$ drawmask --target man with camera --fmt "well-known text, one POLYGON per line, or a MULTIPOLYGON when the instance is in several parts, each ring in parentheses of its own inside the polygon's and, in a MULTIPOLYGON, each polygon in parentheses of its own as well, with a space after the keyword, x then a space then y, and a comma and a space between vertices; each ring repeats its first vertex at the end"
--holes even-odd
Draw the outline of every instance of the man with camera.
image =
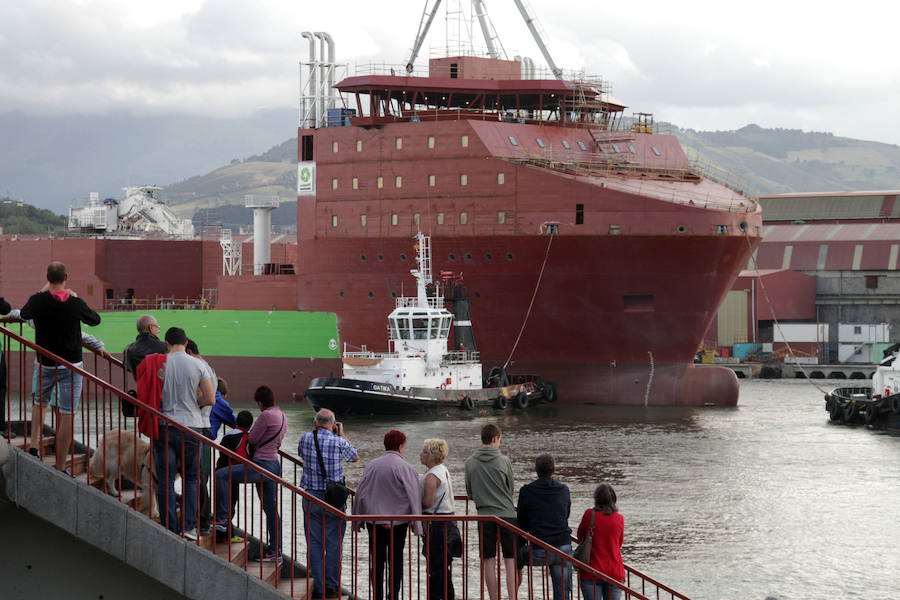
MULTIPOLYGON (((327 409, 322 409, 315 415, 313 431, 304 433, 299 440, 298 454, 305 464, 299 486, 324 503, 326 499, 326 490, 330 482, 344 483, 344 462, 358 462, 358 452, 345 435, 342 424, 335 421, 334 413, 327 409)), ((339 599, 341 587, 338 577, 344 531, 344 522, 319 503, 304 499, 303 506, 305 517, 305 536, 310 555, 309 567, 314 584, 313 599, 339 599)), ((344 501, 340 506, 335 506, 336 510, 344 511, 347 505, 344 501)))

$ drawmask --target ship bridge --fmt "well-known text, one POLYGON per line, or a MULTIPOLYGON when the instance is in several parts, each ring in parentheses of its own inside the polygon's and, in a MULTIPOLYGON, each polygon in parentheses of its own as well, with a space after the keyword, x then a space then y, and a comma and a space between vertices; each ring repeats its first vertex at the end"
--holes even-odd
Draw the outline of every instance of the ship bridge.
POLYGON ((356 116, 349 118, 352 125, 363 125, 402 120, 441 120, 456 115, 473 118, 519 122, 540 121, 549 124, 615 127, 626 106, 608 96, 609 87, 606 81, 580 73, 571 73, 568 80, 555 79, 523 78, 521 62, 469 56, 430 59, 428 75, 420 77, 390 74, 373 73, 349 77, 336 84, 335 88, 342 93, 352 94, 356 105, 356 116))

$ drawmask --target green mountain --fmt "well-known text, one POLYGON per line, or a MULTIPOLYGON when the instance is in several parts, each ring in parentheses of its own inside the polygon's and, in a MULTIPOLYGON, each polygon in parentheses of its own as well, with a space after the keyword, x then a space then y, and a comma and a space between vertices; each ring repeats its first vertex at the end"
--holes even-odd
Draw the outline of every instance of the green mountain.
MULTIPOLYGON (((777 193, 900 189, 900 146, 835 136, 829 133, 784 129, 766 129, 752 124, 735 131, 696 131, 661 122, 660 131, 676 135, 690 154, 742 180, 744 189, 754 195, 768 195, 777 193)), ((186 218, 193 215, 196 224, 250 225, 252 213, 243 207, 245 194, 278 195, 286 202, 296 201, 296 138, 291 138, 261 154, 234 161, 229 165, 165 188, 164 196, 176 212, 186 218)), ((279 209, 273 217, 275 227, 282 231, 294 231, 296 226, 292 204, 279 209)))
POLYGON ((32 234, 65 233, 67 224, 67 217, 56 214, 49 210, 40 209, 28 204, 13 201, 8 198, 0 198, 0 230, 5 234, 32 234))

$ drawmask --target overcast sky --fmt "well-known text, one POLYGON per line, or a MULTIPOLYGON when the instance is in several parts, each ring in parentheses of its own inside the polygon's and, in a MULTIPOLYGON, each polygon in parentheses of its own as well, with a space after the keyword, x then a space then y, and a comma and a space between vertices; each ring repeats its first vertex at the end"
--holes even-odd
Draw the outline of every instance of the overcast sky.
MULTIPOLYGON (((896 40, 898 9, 891 2, 861 0, 845 5, 778 0, 757 0, 751 3, 687 0, 675 3, 649 0, 636 4, 590 1, 531 0, 559 66, 588 71, 612 82, 614 96, 635 111, 653 112, 657 119, 696 129, 736 129, 748 124, 832 132, 837 135, 900 144, 900 46, 896 40)), ((34 114, 99 114, 120 110, 136 114, 188 113, 221 116, 247 116, 260 108, 292 106, 297 104, 297 63, 308 51, 300 31, 328 31, 335 39, 339 62, 405 64, 425 0, 344 0, 326 3, 309 0, 25 0, 0 2, 0 111, 19 110, 34 114)), ((523 54, 543 62, 511 0, 485 0, 507 54, 523 54)), ((443 7, 420 59, 444 43, 443 7)))

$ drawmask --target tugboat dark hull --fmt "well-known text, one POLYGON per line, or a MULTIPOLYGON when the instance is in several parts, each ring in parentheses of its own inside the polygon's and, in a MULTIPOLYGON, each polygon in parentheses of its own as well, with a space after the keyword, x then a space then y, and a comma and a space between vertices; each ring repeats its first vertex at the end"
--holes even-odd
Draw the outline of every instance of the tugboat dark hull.
POLYGON ((900 432, 900 394, 877 398, 872 398, 872 387, 848 387, 837 388, 825 395, 825 408, 832 422, 851 425, 864 424, 873 429, 900 432))
POLYGON ((553 394, 530 383, 516 384, 503 387, 466 390, 419 388, 400 389, 388 384, 342 378, 315 378, 303 395, 313 410, 328 408, 337 414, 378 415, 417 414, 440 412, 466 412, 486 410, 525 409, 553 399, 553 394))

